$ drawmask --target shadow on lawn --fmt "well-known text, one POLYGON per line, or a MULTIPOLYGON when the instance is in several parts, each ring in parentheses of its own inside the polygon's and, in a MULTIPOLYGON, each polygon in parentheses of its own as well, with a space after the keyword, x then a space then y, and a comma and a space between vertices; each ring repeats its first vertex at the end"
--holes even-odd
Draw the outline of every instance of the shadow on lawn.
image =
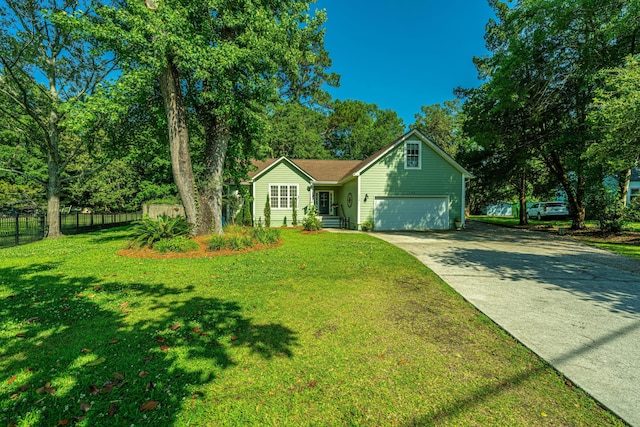
POLYGON ((122 283, 95 277, 65 277, 54 264, 36 264, 23 268, 1 268, 0 277, 13 294, 0 302, 0 322, 4 325, 0 337, 0 371, 4 373, 0 387, 0 426, 23 422, 27 425, 54 425, 65 420, 91 426, 123 424, 173 425, 179 414, 203 398, 198 386, 213 381, 225 369, 234 366, 231 349, 241 346, 261 358, 292 357, 291 347, 297 343, 296 333, 279 324, 256 324, 243 314, 243 308, 236 302, 196 295, 189 297, 191 288, 177 289, 162 284, 122 283), (140 411, 146 403, 150 410, 140 411))

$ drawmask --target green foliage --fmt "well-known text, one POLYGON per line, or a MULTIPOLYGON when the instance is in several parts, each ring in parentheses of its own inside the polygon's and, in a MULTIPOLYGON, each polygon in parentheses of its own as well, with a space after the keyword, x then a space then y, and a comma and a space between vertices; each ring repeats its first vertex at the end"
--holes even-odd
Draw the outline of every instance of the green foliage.
POLYGON ((361 230, 366 232, 374 230, 373 229, 373 223, 370 221, 366 221, 361 224, 361 230))
POLYGON ((269 128, 266 135, 268 143, 268 150, 263 153, 267 157, 276 157, 285 156, 292 159, 327 159, 331 157, 331 153, 325 149, 325 134, 327 126, 327 116, 323 113, 307 106, 296 103, 279 103, 274 108, 269 121, 269 128))
POLYGON ((269 245, 279 242, 281 237, 281 233, 279 229, 275 228, 270 228, 256 227, 252 229, 252 235, 254 240, 258 243, 264 245, 269 245))
POLYGON ((39 188, 35 188, 31 185, 12 184, 4 180, 0 180, 0 207, 13 207, 17 209, 34 209, 43 206, 43 191, 39 188))
POLYGON ((409 127, 419 131, 453 158, 455 158, 459 150, 467 147, 470 143, 468 139, 462 131, 462 126, 464 119, 460 100, 445 100, 444 105, 438 104, 421 107, 421 114, 415 114, 416 121, 409 127))
POLYGON ((341 159, 362 160, 368 157, 392 141, 404 132, 404 123, 393 110, 381 110, 376 104, 367 104, 360 101, 348 100, 344 101, 336 100, 331 105, 332 110, 329 114, 327 128, 327 145, 334 156, 341 159))
POLYGON ((322 222, 317 216, 317 208, 312 203, 308 209, 306 217, 303 219, 302 226, 305 231, 316 231, 322 229, 322 222))
POLYGON ((640 197, 635 197, 631 202, 631 203, 627 205, 624 211, 624 220, 628 222, 635 222, 640 223, 640 197))
POLYGON ((214 251, 218 251, 223 249, 226 248, 226 240, 227 240, 224 235, 214 235, 208 240, 207 244, 209 248, 209 250, 214 251))
POLYGON ((264 209, 265 225, 266 227, 270 227, 271 221, 271 213, 270 198, 269 194, 267 194, 266 199, 266 201, 264 209))
POLYGON ((178 236, 173 238, 163 239, 158 241, 153 244, 153 249, 154 249, 161 253, 172 252, 184 253, 185 252, 195 251, 199 249, 197 242, 190 239, 185 236, 178 236))
POLYGON ((253 242, 249 236, 239 235, 231 235, 226 237, 226 248, 235 251, 241 250, 247 248, 253 247, 253 242))
MULTIPOLYGON (((544 173, 560 184, 567 195, 573 218, 573 228, 583 228, 588 182, 594 167, 584 159, 589 148, 599 137, 586 119, 588 112, 592 110, 598 71, 618 66, 627 55, 637 53, 636 33, 638 29, 637 6, 627 7, 629 2, 621 0, 602 0, 598 1, 518 1, 510 5, 502 1, 491 2, 498 17, 487 25, 485 37, 490 54, 475 61, 481 78, 485 83, 477 90, 461 91, 471 102, 471 107, 464 112, 478 124, 471 136, 483 139, 496 155, 519 167, 515 172, 506 174, 513 182, 535 175, 527 159, 535 158, 541 160, 545 169, 544 173)), ((526 192, 525 185, 519 184, 521 195, 526 192)))
POLYGON ((255 246, 255 244, 259 244, 267 246, 277 243, 280 239, 280 230, 271 228, 255 227, 227 226, 225 229, 225 234, 212 236, 207 243, 210 250, 215 251, 226 249, 236 251, 255 246))
POLYGON ((171 218, 166 215, 160 215, 156 220, 146 217, 139 221, 137 221, 132 229, 133 240, 132 245, 153 247, 155 243, 163 239, 169 239, 180 236, 186 236, 190 234, 191 230, 191 226, 183 217, 175 217, 171 218))
POLYGON ((590 123, 602 136, 602 140, 592 143, 587 152, 587 158, 596 163, 604 166, 607 172, 612 173, 636 166, 640 157, 640 114, 640 61, 637 56, 627 58, 624 66, 604 70, 599 73, 600 85, 596 91, 593 102, 593 107, 589 114, 590 123))
POLYGON ((292 219, 291 223, 294 227, 298 225, 297 214, 297 199, 298 198, 294 197, 292 199, 292 219))
POLYGON ((592 217, 598 221, 601 232, 617 232, 621 231, 624 225, 624 206, 620 198, 616 196, 615 192, 608 189, 603 186, 599 186, 599 188, 592 192, 589 202, 589 211, 592 217))
MULTIPOLYGON (((62 191, 70 180, 78 178, 78 174, 71 173, 71 167, 80 155, 88 155, 101 165, 106 160, 103 155, 115 141, 107 133, 115 121, 98 112, 88 112, 89 100, 106 85, 103 81, 112 71, 113 59, 110 55, 100 56, 91 42, 77 39, 72 32, 56 23, 52 18, 55 13, 82 14, 81 10, 89 6, 88 1, 60 2, 49 0, 23 2, 1 2, 0 7, 0 53, 2 66, 0 66, 0 140, 19 151, 27 152, 33 159, 29 161, 0 159, 2 168, 29 179, 32 184, 47 190, 48 236, 54 238, 60 236, 61 232, 57 219, 59 203, 62 191), (98 145, 106 149, 95 150, 98 145)), ((96 171, 84 169, 81 177, 96 171)))
POLYGON ((251 204, 249 198, 250 197, 245 197, 244 200, 242 221, 242 225, 247 226, 252 226, 253 224, 251 210, 251 204))

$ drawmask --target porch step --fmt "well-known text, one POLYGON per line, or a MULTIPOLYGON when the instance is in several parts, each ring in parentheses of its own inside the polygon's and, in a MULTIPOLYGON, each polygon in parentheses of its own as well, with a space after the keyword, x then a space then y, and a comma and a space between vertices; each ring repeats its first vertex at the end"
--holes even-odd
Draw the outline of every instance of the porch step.
POLYGON ((321 216, 317 217, 322 221, 322 224, 323 228, 340 228, 341 224, 340 223, 340 218, 335 216, 325 216, 319 217, 321 216))

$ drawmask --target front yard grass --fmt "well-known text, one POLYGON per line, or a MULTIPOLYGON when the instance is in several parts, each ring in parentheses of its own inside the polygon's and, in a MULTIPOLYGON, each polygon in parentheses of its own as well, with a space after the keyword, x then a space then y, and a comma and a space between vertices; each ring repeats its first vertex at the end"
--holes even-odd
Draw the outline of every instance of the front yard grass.
POLYGON ((519 228, 524 228, 543 231, 557 232, 561 228, 566 229, 568 234, 574 238, 585 243, 632 258, 640 259, 640 223, 626 223, 622 232, 604 234, 600 232, 596 221, 586 221, 586 230, 582 231, 572 231, 568 230, 571 226, 571 220, 543 220, 541 221, 530 219, 528 226, 520 226, 518 218, 506 217, 478 216, 471 216, 472 220, 510 227, 519 228))
POLYGON ((128 231, 124 229, 73 236, 0 251, 0 425, 21 426, 77 425, 82 426, 234 426, 257 425, 290 426, 403 426, 452 425, 558 426, 625 425, 481 314, 417 260, 401 250, 365 234, 328 233, 304 235, 298 230, 282 230, 283 245, 246 254, 196 259, 140 259, 117 256, 116 252, 127 244, 128 231))

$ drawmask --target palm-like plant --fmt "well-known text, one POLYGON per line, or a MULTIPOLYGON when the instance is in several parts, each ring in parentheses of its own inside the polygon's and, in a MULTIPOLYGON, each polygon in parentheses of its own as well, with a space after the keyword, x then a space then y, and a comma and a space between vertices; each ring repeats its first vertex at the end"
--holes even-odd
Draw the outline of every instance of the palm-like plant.
POLYGON ((192 227, 183 217, 175 217, 171 218, 166 215, 161 215, 154 219, 146 217, 141 220, 136 222, 132 230, 134 237, 131 245, 153 247, 154 242, 164 239, 170 239, 179 236, 188 236, 191 232, 192 227))

